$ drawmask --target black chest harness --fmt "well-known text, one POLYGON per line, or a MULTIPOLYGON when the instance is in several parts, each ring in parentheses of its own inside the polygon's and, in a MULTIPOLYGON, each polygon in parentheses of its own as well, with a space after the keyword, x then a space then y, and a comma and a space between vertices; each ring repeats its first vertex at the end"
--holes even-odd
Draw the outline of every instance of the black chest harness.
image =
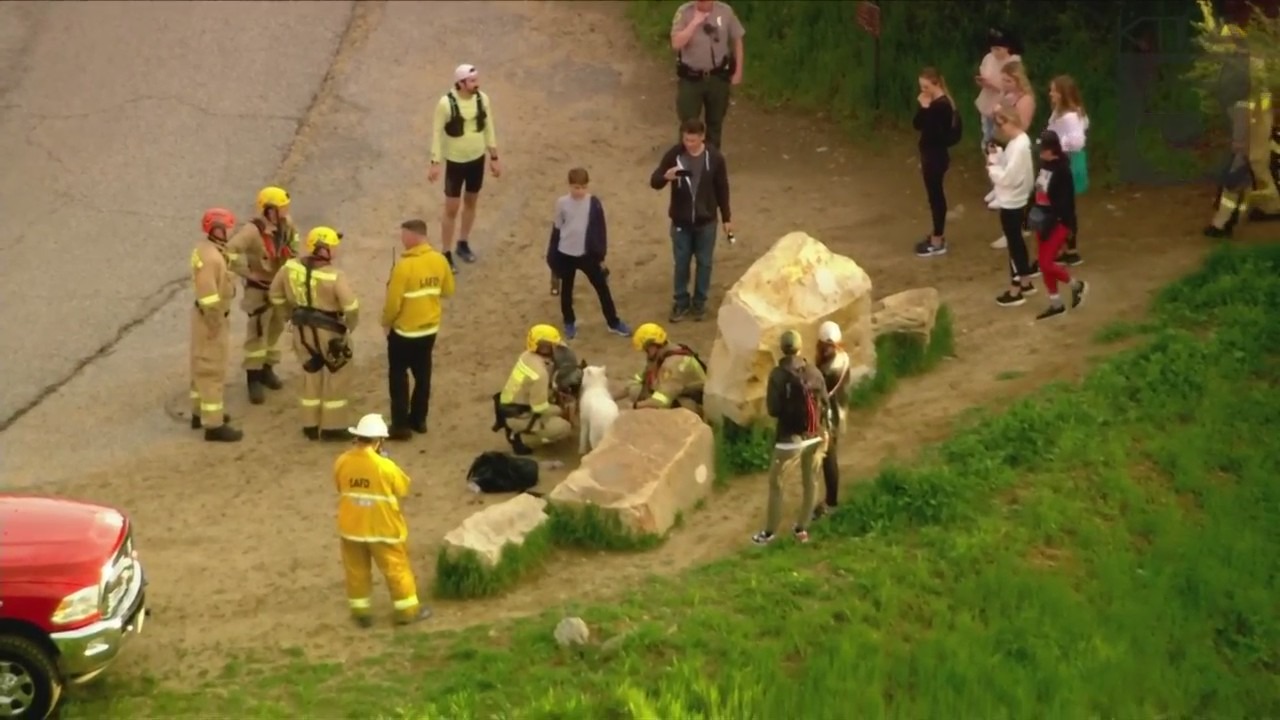
POLYGON ((341 313, 315 309, 312 288, 313 264, 303 259, 302 264, 305 269, 304 291, 305 295, 305 304, 294 309, 291 318, 292 323, 300 334, 300 338, 310 357, 303 365, 304 372, 312 374, 324 369, 335 373, 351 361, 352 353, 346 337, 348 330, 341 313), (338 334, 322 347, 318 332, 322 330, 338 334))

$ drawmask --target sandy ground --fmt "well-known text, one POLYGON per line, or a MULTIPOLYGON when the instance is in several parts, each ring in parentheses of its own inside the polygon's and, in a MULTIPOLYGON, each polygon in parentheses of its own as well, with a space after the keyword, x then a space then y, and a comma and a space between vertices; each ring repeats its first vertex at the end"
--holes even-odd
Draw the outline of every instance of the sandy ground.
MULTIPOLYGON (((437 218, 440 192, 424 180, 430 108, 458 62, 477 62, 493 102, 506 173, 486 183, 474 244, 482 262, 464 268, 437 350, 431 433, 390 450, 416 480, 407 509, 422 594, 427 595, 440 537, 485 502, 465 489, 464 474, 475 454, 504 446, 490 431, 489 397, 505 378, 530 323, 558 320, 557 300, 549 296, 542 257, 550 208, 570 165, 586 165, 611 217, 613 284, 625 320, 664 320, 671 292, 664 194, 648 190, 647 174, 675 132, 668 65, 638 52, 617 4, 492 2, 358 3, 331 72, 284 165, 301 224, 331 223, 348 233, 342 262, 370 311, 380 304, 399 221, 414 215, 437 218)), ((383 630, 362 634, 348 626, 332 518, 334 498, 328 469, 340 447, 308 445, 299 435, 295 395, 297 369, 286 367, 288 388, 248 411, 238 367, 229 371, 229 403, 248 436, 239 446, 208 446, 169 413, 185 390, 186 295, 181 295, 2 435, 9 487, 52 486, 57 493, 120 505, 133 514, 151 581, 155 618, 120 663, 118 673, 218 667, 237 648, 292 645, 336 659, 375 651, 387 640, 383 630)), ((956 315, 959 355, 928 377, 906 383, 880 411, 857 419, 842 453, 853 475, 944 435, 959 412, 1028 391, 1049 379, 1075 377, 1099 351, 1089 339, 1103 324, 1142 313, 1152 290, 1193 267, 1207 245, 1196 236, 1208 209, 1204 190, 1089 195, 1083 204, 1082 275, 1095 287, 1084 309, 1054 324, 1033 324, 1040 302, 1005 310, 992 303, 1004 284, 1004 253, 987 247, 997 232, 996 217, 981 208, 977 160, 949 177, 952 206, 966 206, 950 226, 952 252, 942 259, 916 259, 909 250, 927 226, 925 203, 911 145, 878 153, 851 146, 822 121, 765 113, 740 104, 732 110, 726 134, 739 243, 718 249, 714 290, 720 294, 775 238, 803 228, 866 267, 880 295, 919 286, 937 286, 956 315)), ((657 573, 672 573, 741 548, 762 518, 764 490, 758 478, 740 480, 656 551, 641 555, 564 557, 547 573, 499 601, 441 604, 422 632, 511 617, 612 592, 657 573)), ((371 313, 358 334, 354 404, 357 411, 386 411, 383 343, 371 313)), ((625 341, 605 334, 593 296, 580 294, 578 353, 621 372, 637 363, 625 341)), ((230 130, 210 122, 226 158, 289 145, 255 137, 256 124, 230 130)), ((149 252, 171 254, 175 270, 194 232, 158 219, 145 221, 149 234, 166 238, 149 252)), ((290 6, 324 42, 347 20, 335 4, 290 6)), ((200 201, 251 197, 259 177, 248 171, 218 177, 200 201)), ((675 327, 676 339, 710 350, 713 322, 675 327)), ((220 93, 230 109, 253 97, 247 81, 220 93)), ((169 159, 153 156, 138 174, 156 173, 169 159)), ((100 319, 103 332, 118 323, 118 314, 100 319)), ((157 142, 176 147, 172 133, 157 142)))

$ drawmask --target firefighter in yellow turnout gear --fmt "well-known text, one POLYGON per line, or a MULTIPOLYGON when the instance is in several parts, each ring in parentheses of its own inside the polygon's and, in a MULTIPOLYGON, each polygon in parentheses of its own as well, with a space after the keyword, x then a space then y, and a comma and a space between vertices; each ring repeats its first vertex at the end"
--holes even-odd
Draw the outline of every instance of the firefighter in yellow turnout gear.
POLYGON ((204 429, 204 440, 216 442, 235 442, 241 440, 242 432, 229 426, 223 403, 223 389, 229 355, 230 330, 228 316, 235 291, 225 254, 227 237, 236 224, 235 216, 228 210, 217 208, 206 211, 202 219, 202 229, 206 236, 191 253, 190 267, 195 294, 191 317, 190 365, 191 375, 190 397, 192 402, 191 429, 204 429))
POLYGON ((407 525, 400 507, 400 501, 408 495, 411 479, 383 452, 383 444, 389 433, 387 425, 379 414, 365 415, 348 433, 355 436, 355 447, 343 453, 334 465, 334 484, 339 495, 337 517, 348 602, 352 616, 362 627, 370 627, 373 589, 372 567, 375 563, 386 580, 390 591, 397 624, 404 624, 427 618, 431 614, 428 608, 420 604, 406 545, 407 525))
POLYGON ((526 351, 519 356, 501 392, 494 396, 496 420, 500 421, 493 430, 503 429, 515 455, 527 455, 533 452, 530 446, 544 446, 558 442, 570 436, 573 430, 561 407, 551 403, 554 374, 553 359, 556 347, 563 342, 559 331, 551 325, 541 324, 532 327, 526 337, 526 351))
POLYGON ((289 217, 290 196, 283 188, 267 186, 259 192, 256 203, 258 214, 232 237, 227 245, 238 261, 233 265, 235 272, 244 277, 245 289, 241 307, 248 317, 243 352, 243 362, 250 401, 255 405, 265 402, 265 389, 280 390, 284 385, 273 370, 281 359, 279 340, 284 331, 286 318, 274 309, 268 298, 270 285, 283 266, 290 260, 299 257, 298 234, 289 217))
POLYGON ((670 343, 665 329, 654 323, 645 323, 636 329, 632 337, 633 348, 646 354, 646 364, 644 370, 634 376, 628 384, 625 393, 619 393, 617 399, 625 397, 632 402, 634 408, 660 408, 683 407, 702 416, 703 391, 706 380, 706 365, 689 346, 670 343))
POLYGON ((308 256, 300 260, 289 260, 271 282, 269 300, 274 306, 286 308, 294 328, 293 346, 304 373, 300 398, 303 420, 303 433, 309 439, 334 441, 347 439, 347 374, 345 370, 352 356, 349 338, 357 323, 359 305, 344 272, 331 264, 342 236, 330 227, 316 227, 308 233, 306 244, 308 256))

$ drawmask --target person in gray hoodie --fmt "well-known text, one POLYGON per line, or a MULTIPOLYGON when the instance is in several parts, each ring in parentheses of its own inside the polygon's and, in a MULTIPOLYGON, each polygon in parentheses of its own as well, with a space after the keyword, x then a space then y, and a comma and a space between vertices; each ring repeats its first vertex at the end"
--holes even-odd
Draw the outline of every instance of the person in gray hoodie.
POLYGON ((807 530, 814 513, 816 457, 826 434, 824 419, 829 411, 825 381, 821 372, 798 355, 803 342, 799 333, 788 329, 779 340, 783 357, 769 375, 766 393, 767 413, 777 421, 774 451, 770 471, 766 527, 751 538, 755 544, 764 545, 772 542, 781 521, 782 502, 781 475, 791 462, 799 459, 803 491, 803 501, 793 533, 798 542, 807 542, 809 538, 807 530))

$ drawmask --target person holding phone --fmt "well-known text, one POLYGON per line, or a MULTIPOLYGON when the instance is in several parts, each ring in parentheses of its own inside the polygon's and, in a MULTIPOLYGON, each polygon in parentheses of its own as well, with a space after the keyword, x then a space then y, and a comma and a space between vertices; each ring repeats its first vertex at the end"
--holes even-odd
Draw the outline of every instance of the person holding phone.
POLYGON ((674 266, 673 279, 673 304, 669 322, 676 323, 691 315, 696 322, 705 319, 710 286, 718 222, 723 222, 728 239, 732 242, 730 191, 726 161, 720 151, 706 142, 706 126, 700 118, 683 122, 681 141, 666 151, 651 176, 650 185, 655 191, 670 186, 669 217, 674 266), (690 267, 695 259, 697 263, 692 296, 689 291, 690 267))

